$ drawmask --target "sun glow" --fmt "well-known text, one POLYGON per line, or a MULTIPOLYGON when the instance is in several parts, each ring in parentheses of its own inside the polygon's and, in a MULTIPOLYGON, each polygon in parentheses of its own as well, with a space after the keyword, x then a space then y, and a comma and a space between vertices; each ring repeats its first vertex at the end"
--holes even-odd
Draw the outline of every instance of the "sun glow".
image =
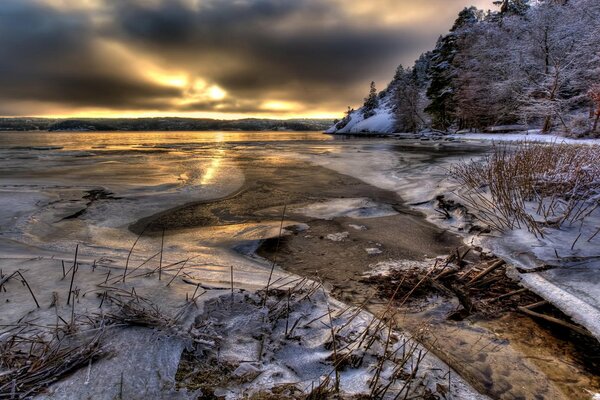
POLYGON ((261 104, 261 109, 266 110, 280 112, 290 112, 299 109, 300 105, 297 103, 288 101, 270 100, 271 101, 266 101, 261 104))
POLYGON ((214 85, 209 88, 207 92, 210 98, 214 99, 215 100, 221 100, 225 98, 227 94, 227 92, 218 86, 214 85))

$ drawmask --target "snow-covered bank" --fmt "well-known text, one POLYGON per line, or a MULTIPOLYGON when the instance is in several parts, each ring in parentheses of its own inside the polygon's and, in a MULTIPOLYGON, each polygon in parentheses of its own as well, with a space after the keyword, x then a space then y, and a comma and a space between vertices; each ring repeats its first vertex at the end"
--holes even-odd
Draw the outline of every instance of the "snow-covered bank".
POLYGON ((325 131, 325 133, 338 134, 376 133, 393 133, 395 130, 395 123, 393 107, 393 101, 394 91, 388 90, 380 100, 377 108, 372 111, 372 115, 365 118, 365 109, 362 107, 349 113, 342 121, 335 124, 325 131))
POLYGON ((581 139, 569 138, 554 134, 542 134, 537 130, 532 132, 518 133, 495 134, 491 133, 476 133, 456 134, 448 135, 448 137, 456 139, 461 139, 469 141, 482 141, 505 142, 536 142, 562 144, 595 144, 600 145, 600 139, 581 139))

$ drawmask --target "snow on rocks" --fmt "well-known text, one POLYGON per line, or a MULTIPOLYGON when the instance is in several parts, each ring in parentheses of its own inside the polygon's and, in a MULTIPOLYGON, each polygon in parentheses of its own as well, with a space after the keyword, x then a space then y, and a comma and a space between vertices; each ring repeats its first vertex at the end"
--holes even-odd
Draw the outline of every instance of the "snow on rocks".
POLYGON ((326 235, 326 239, 336 242, 340 242, 343 241, 349 237, 349 232, 345 231, 346 232, 340 232, 326 235))
POLYGON ((348 225, 348 226, 353 229, 359 231, 363 231, 367 230, 367 227, 363 225, 351 224, 348 225))
POLYGON ((196 318, 195 327, 206 335, 218 338, 216 348, 199 345, 192 353, 203 355, 196 360, 199 374, 217 360, 230 366, 236 379, 220 379, 217 387, 205 389, 228 399, 235 399, 293 384, 305 394, 317 389, 329 393, 338 385, 341 395, 372 395, 379 388, 384 391, 378 398, 393 398, 400 393, 421 397, 429 393, 442 393, 446 391, 458 398, 471 399, 484 398, 468 388, 460 378, 453 380, 448 388, 447 369, 438 359, 426 353, 422 347, 410 339, 392 331, 390 341, 387 340, 388 331, 378 319, 359 309, 347 306, 330 298, 317 283, 303 280, 288 290, 273 290, 266 299, 263 293, 236 294, 232 297, 225 295, 204 304, 204 314, 196 318), (414 379, 405 380, 413 371, 417 374, 414 379))
POLYGON ((371 247, 373 248, 365 248, 365 251, 370 255, 377 255, 383 253, 383 252, 380 248, 376 247, 371 247))

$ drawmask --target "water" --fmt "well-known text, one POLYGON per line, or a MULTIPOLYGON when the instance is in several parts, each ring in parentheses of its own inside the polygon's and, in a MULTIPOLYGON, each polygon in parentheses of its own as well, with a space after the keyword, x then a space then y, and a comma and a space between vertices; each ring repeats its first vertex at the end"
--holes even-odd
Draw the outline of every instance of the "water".
MULTIPOLYGON (((0 136, 0 238, 55 251, 68 251, 77 242, 99 257, 106 254, 128 252, 128 246, 138 236, 128 228, 135 222, 184 205, 227 197, 239 191, 247 184, 250 170, 258 170, 268 178, 283 164, 298 168, 298 173, 289 179, 310 185, 314 171, 304 168, 310 158, 324 156, 331 160, 360 150, 363 155, 378 154, 393 147, 394 140, 348 140, 316 132, 2 132, 0 136), (100 196, 90 194, 100 192, 100 196)), ((171 240, 173 251, 193 251, 214 252, 215 238, 231 238, 234 227, 213 230, 198 230, 171 240)), ((380 158, 393 165, 399 157, 380 158)), ((264 225, 258 231, 268 231, 271 227, 264 225)), ((252 175, 251 179, 263 179, 252 175)))
MULTIPOLYGON (((344 273, 330 272, 331 281, 348 279, 350 268, 367 269, 371 260, 362 247, 383 243, 386 250, 380 257, 434 256, 457 242, 449 239, 446 245, 435 243, 439 231, 420 216, 411 214, 403 202, 419 203, 446 189, 440 185, 446 172, 443 167, 455 160, 480 154, 483 149, 460 144, 335 137, 317 132, 1 132, 0 137, 0 250, 12 249, 15 242, 30 247, 33 255, 46 251, 70 253, 77 242, 82 254, 91 259, 124 258, 147 222, 158 221, 167 231, 165 263, 194 257, 199 277, 216 281, 229 274, 229 266, 236 264, 236 278, 249 284, 258 276, 256 268, 264 267, 237 252, 250 253, 261 239, 277 236, 282 205, 289 204, 287 224, 301 222, 313 225, 313 230, 322 229, 324 236, 346 230, 364 245, 328 243, 330 255, 344 265, 344 257, 349 258, 344 273), (394 206, 401 214, 384 218, 376 229, 356 233, 342 222, 312 222, 305 216, 293 214, 294 206, 301 208, 330 198, 373 198, 386 209, 394 206), (377 231, 381 238, 372 237, 377 231)), ((479 340, 480 329, 498 330, 500 325, 459 327, 442 321, 437 324, 438 333, 447 343, 460 342, 472 331, 475 343, 479 340)), ((137 245, 131 259, 140 262, 160 248, 160 235, 147 233, 137 245)), ((523 362, 523 357, 516 355, 504 359, 477 360, 484 376, 486 365, 495 364, 493 371, 509 371, 512 362, 523 362)), ((533 366, 534 372, 520 376, 523 382, 531 382, 543 375, 533 366)), ((504 376, 490 376, 497 386, 515 379, 508 373, 504 376)), ((322 247, 299 249, 314 251, 315 259, 325 260, 322 247)), ((522 391, 504 387, 495 391, 509 397, 522 391)), ((540 386, 531 387, 525 393, 556 393, 540 386)), ((450 359, 465 350, 446 348, 450 359)), ((555 381, 560 383, 566 374, 559 374, 555 381)), ((376 224, 376 219, 358 222, 376 224)), ((339 204, 356 204, 352 199, 339 204)))

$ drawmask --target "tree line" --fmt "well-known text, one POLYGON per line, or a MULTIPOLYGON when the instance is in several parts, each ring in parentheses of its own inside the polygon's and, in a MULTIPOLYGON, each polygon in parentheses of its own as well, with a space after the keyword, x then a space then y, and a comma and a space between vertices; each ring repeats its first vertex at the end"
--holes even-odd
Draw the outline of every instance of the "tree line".
MULTIPOLYGON (((465 8, 459 14, 449 33, 440 37, 434 49, 421 55, 412 67, 399 66, 391 83, 377 98, 388 96, 392 99, 397 132, 415 132, 428 129, 444 131, 455 130, 483 130, 491 126, 512 125, 541 129, 543 133, 557 131, 580 136, 593 134, 599 130, 600 108, 600 0, 503 0, 496 2, 500 10, 485 12, 474 7, 465 8)), ((373 97, 374 85, 371 84, 371 93, 365 100, 363 111, 365 119, 378 106, 377 99, 373 97)))

